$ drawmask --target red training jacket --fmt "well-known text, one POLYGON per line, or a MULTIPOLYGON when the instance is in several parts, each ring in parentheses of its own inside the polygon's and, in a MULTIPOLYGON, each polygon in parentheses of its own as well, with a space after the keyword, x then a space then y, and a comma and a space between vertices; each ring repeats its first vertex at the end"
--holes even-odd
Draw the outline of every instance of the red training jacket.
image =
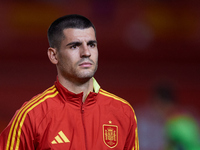
POLYGON ((42 150, 46 149, 51 150, 113 150, 139 150, 136 117, 133 109, 129 103, 123 99, 116 96, 101 89, 95 79, 93 77, 94 91, 96 92, 90 92, 87 97, 84 103, 82 103, 82 99, 83 93, 75 94, 69 91, 60 84, 58 80, 56 81, 54 85, 42 93, 34 97, 23 105, 17 112, 5 130, 0 134, 0 150, 42 150))

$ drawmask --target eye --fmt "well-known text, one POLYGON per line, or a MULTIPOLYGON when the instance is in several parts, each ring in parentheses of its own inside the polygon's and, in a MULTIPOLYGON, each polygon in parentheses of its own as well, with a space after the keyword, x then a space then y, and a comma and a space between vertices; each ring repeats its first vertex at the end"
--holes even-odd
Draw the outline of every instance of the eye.
POLYGON ((90 43, 89 45, 92 49, 93 48, 96 46, 94 43, 90 43))
POLYGON ((77 47, 77 45, 73 45, 69 48, 72 49, 76 49, 77 47))

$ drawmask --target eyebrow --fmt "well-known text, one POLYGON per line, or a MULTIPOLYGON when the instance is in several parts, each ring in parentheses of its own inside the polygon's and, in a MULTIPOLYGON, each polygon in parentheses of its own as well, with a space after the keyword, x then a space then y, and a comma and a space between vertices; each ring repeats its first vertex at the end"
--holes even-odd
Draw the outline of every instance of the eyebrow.
POLYGON ((97 41, 95 40, 91 40, 86 44, 95 44, 93 43, 97 44, 97 41))
MULTIPOLYGON (((72 42, 70 43, 69 43, 65 46, 77 45, 81 45, 83 43, 81 42, 72 42)), ((89 44, 93 44, 98 42, 95 40, 89 40, 91 41, 87 42, 87 46, 89 44)))
POLYGON ((81 42, 72 42, 70 43, 69 43, 65 46, 77 45, 81 45, 81 42))

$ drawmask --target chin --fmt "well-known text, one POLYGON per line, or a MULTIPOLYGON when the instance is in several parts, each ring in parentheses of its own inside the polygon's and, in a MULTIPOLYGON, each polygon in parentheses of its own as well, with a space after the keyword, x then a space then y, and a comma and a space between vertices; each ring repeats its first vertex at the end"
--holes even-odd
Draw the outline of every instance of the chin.
POLYGON ((80 74, 79 73, 78 78, 83 80, 87 80, 91 79, 94 75, 96 73, 92 72, 86 72, 88 73, 80 74))
POLYGON ((92 78, 94 75, 97 69, 97 67, 96 67, 92 69, 79 70, 79 72, 77 72, 77 78, 79 78, 81 80, 86 80, 86 81, 92 78))
POLYGON ((93 77, 95 75, 93 74, 91 75, 89 75, 81 76, 80 79, 89 79, 93 77))

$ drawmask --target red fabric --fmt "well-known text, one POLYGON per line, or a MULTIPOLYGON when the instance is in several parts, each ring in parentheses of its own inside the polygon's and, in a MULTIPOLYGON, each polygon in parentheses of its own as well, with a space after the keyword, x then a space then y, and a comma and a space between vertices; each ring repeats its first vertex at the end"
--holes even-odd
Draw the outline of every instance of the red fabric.
POLYGON ((7 127, 0 135, 0 150, 12 149, 15 150, 19 149, 20 150, 48 149, 61 150, 61 149, 70 150, 94 150, 119 149, 117 150, 128 149, 139 150, 137 134, 137 127, 135 114, 132 108, 128 102, 101 89, 100 88, 99 93, 90 92, 85 102, 82 104, 82 99, 83 93, 75 94, 65 89, 57 80, 54 85, 42 93, 32 98, 30 101, 26 102, 16 114, 7 127))

